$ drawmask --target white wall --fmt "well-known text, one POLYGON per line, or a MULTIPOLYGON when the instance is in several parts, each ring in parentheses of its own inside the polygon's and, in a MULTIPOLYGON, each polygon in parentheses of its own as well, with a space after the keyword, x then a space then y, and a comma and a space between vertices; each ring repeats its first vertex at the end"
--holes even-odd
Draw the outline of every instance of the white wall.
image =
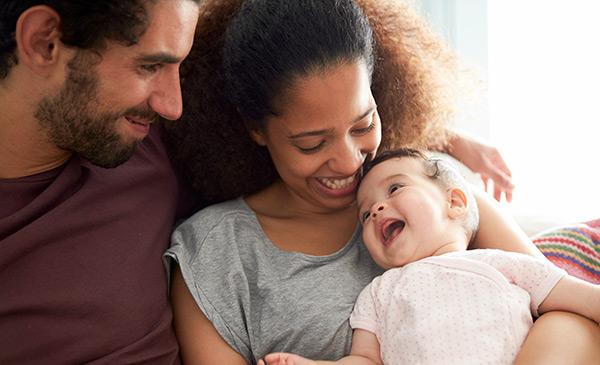
POLYGON ((480 80, 482 92, 479 99, 473 100, 464 100, 455 124, 457 128, 486 138, 490 137, 488 100, 487 99, 487 83, 488 65, 487 0, 412 0, 411 3, 414 8, 425 17, 442 38, 447 41, 450 47, 457 51, 464 66, 475 78, 480 80))
POLYGON ((550 218, 558 222, 566 222, 600 218, 600 117, 597 109, 600 84, 600 2, 585 0, 556 1, 526 0, 412 0, 413 5, 430 20, 432 24, 466 62, 480 72, 481 79, 488 84, 487 100, 466 112, 459 127, 489 139, 500 149, 512 170, 516 187, 514 201, 509 207, 518 215, 529 215, 550 218))

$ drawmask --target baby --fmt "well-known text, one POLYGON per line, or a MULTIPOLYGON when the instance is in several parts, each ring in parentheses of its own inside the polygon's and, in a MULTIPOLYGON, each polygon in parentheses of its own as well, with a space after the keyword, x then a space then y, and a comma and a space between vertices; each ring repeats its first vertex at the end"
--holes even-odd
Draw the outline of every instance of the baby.
MULTIPOLYGON (((387 271, 372 281, 360 294, 350 317, 350 325, 354 328, 351 355, 337 361, 342 364, 466 364, 473 363, 512 364, 532 324, 532 316, 553 310, 571 311, 600 322, 600 287, 572 277, 542 258, 490 249, 466 250, 478 227, 478 213, 476 203, 464 178, 446 161, 429 158, 417 150, 401 149, 382 154, 365 166, 364 177, 358 190, 359 217, 363 227, 363 240, 374 260, 387 271)), ((293 354, 273 353, 258 361, 259 365, 292 364, 296 365, 330 363, 310 360, 293 354)))

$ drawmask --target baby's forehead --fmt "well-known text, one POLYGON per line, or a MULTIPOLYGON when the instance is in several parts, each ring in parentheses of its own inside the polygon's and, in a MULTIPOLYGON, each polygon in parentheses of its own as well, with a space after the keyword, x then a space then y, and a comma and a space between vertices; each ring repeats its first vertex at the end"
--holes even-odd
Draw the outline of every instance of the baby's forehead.
POLYGON ((394 157, 381 162, 370 169, 362 179, 357 194, 357 200, 359 204, 368 196, 375 193, 377 189, 386 188, 385 182, 392 179, 397 176, 405 176, 424 175, 424 165, 422 160, 414 157, 394 157))
POLYGON ((388 179, 392 176, 401 172, 402 168, 391 163, 394 162, 390 159, 382 162, 378 164, 369 170, 366 175, 363 176, 360 183, 358 191, 358 196, 359 198, 373 191, 377 187, 384 181, 388 179))
POLYGON ((364 183, 366 179, 368 184, 379 183, 398 175, 404 175, 408 176, 413 175, 423 175, 425 166, 423 160, 413 157, 394 157, 379 163, 371 168, 363 178, 362 181, 364 183))

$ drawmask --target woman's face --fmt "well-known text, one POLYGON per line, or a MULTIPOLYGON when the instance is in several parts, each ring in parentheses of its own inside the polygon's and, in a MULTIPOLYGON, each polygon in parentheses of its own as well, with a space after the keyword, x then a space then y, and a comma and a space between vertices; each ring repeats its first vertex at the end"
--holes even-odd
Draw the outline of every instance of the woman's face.
POLYGON ((373 96, 371 92, 368 70, 364 62, 356 62, 337 65, 309 76, 299 77, 292 87, 283 96, 282 101, 278 108, 278 115, 268 118, 264 132, 253 132, 254 140, 267 147, 276 168, 287 190, 310 209, 318 211, 328 211, 348 208, 355 200, 355 194, 358 183, 357 174, 367 155, 374 154, 381 140, 380 122, 373 96))

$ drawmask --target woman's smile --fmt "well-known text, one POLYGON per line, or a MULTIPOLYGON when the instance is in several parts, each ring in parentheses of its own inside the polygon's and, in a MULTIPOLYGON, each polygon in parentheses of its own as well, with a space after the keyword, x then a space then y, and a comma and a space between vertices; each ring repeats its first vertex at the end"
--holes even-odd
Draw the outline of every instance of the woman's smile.
POLYGON ((349 177, 341 178, 324 177, 320 177, 314 178, 320 191, 330 196, 345 196, 350 194, 354 194, 358 185, 359 180, 356 174, 349 177))

